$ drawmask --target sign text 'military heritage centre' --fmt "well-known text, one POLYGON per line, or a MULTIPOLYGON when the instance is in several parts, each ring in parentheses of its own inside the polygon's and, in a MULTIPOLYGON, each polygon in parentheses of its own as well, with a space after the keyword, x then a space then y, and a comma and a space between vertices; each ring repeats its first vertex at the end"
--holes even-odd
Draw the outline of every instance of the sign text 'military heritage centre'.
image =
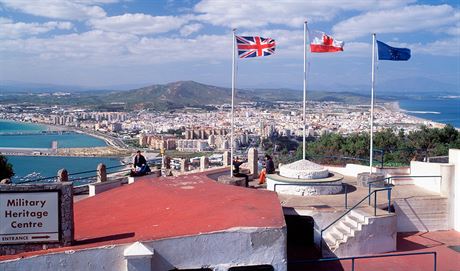
POLYGON ((59 241, 59 231, 58 192, 30 192, 26 193, 0 193, 0 243, 21 243, 48 242, 59 241))

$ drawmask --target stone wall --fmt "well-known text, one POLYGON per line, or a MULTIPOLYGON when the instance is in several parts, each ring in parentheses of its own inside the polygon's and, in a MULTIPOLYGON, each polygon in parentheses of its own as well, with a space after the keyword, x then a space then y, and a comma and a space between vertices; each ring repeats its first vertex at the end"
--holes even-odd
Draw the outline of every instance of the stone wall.
POLYGON ((20 185, 18 184, 0 185, 0 192, 13 192, 17 193, 26 192, 36 192, 59 191, 59 196, 58 203, 60 207, 60 230, 59 237, 60 241, 56 243, 18 244, 6 244, 0 245, 0 255, 9 255, 29 251, 40 250, 48 248, 52 248, 71 245, 74 238, 74 228, 73 205, 73 190, 72 183, 68 182, 64 183, 59 183, 36 184, 24 184, 20 185))

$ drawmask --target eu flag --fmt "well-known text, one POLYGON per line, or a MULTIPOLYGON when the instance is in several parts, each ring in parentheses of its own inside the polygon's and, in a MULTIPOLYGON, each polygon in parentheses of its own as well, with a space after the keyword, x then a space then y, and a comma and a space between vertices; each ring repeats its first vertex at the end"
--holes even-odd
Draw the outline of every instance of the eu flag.
POLYGON ((401 61, 405 61, 409 60, 411 56, 411 52, 410 49, 406 48, 400 48, 392 47, 384 43, 377 40, 378 50, 378 59, 381 60, 401 61))

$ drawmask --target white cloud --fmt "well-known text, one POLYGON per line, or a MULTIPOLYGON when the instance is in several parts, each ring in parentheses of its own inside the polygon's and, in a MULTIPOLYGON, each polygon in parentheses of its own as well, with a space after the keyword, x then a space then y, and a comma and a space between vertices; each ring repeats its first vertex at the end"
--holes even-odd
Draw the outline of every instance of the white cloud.
POLYGON ((34 0, 33 1, 27 0, 0 0, 0 2, 4 7, 20 11, 32 15, 56 19, 77 20, 84 20, 90 18, 98 18, 106 16, 106 12, 100 7, 94 4, 109 3, 115 1, 105 0, 96 1, 98 0, 34 0))
POLYGON ((143 65, 157 63, 183 62, 192 60, 209 61, 231 58, 231 36, 209 35, 202 35, 192 39, 182 38, 140 38, 136 35, 111 32, 106 32, 99 30, 93 30, 86 33, 61 35, 49 39, 35 38, 0 41, 0 55, 3 59, 7 59, 9 55, 17 55, 27 56, 28 61, 39 60, 44 62, 57 64, 61 62, 78 64, 78 66, 85 65, 106 66, 104 65, 129 67, 131 65, 143 65))
POLYGON ((185 25, 180 31, 181 36, 189 36, 189 35, 198 31, 203 28, 203 25, 201 24, 196 23, 194 24, 185 25))
MULTIPOLYGON (((81 62, 89 64, 99 64, 103 65, 108 63, 113 64, 118 61, 115 57, 124 55, 127 51, 127 45, 138 42, 138 37, 127 34, 110 33, 101 31, 90 31, 79 34, 73 34, 61 35, 46 39, 42 38, 32 38, 20 40, 9 40, 0 42, 0 52, 12 52, 19 55, 26 55, 30 60, 34 59, 38 59, 58 64, 59 61, 77 62, 81 62)), ((7 57, 7 54, 3 54, 3 57, 7 57)))
POLYGON ((460 57, 460 50, 459 52, 460 45, 460 41, 458 37, 452 38, 440 40, 424 44, 422 43, 415 43, 411 44, 405 43, 401 43, 394 46, 410 48, 413 56, 420 54, 440 56, 445 56, 460 57))
POLYGON ((378 11, 373 11, 353 17, 338 23, 333 27, 333 31, 338 38, 345 39, 352 39, 375 33, 408 33, 418 31, 435 31, 444 32, 444 28, 452 25, 458 21, 458 13, 451 6, 447 5, 430 6, 428 5, 413 5, 402 8, 378 11))
POLYGON ((89 23, 93 28, 107 31, 123 33, 129 33, 139 35, 162 33, 168 32, 179 28, 189 20, 185 17, 167 16, 153 16, 141 13, 131 14, 127 13, 119 16, 114 16, 90 20, 89 23))
POLYGON ((44 23, 32 23, 16 22, 16 23, 9 19, 0 17, 0 38, 4 38, 13 39, 18 38, 24 36, 31 36, 40 34, 48 32, 56 29, 67 30, 71 29, 73 26, 73 24, 69 22, 58 22, 52 21, 44 23))
POLYGON ((366 1, 344 0, 332 0, 298 1, 294 0, 286 1, 247 1, 243 0, 223 1, 203 0, 194 7, 194 11, 198 13, 197 19, 216 25, 231 27, 262 27, 271 24, 276 24, 287 25, 293 27, 301 27, 304 21, 308 20, 312 22, 319 21, 331 21, 340 11, 348 11, 352 10, 363 11, 378 9, 384 9, 403 6, 416 0, 390 0, 386 1, 370 0, 366 1))

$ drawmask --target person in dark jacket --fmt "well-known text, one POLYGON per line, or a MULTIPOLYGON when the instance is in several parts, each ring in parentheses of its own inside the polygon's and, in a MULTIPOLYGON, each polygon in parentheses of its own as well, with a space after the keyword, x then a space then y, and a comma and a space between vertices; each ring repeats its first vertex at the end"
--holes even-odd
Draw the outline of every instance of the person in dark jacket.
POLYGON ((150 172, 150 169, 145 158, 141 153, 142 152, 138 150, 135 157, 134 156, 133 164, 133 168, 131 171, 131 176, 140 176, 144 175, 148 172, 150 172))
POLYGON ((274 163, 271 156, 267 154, 265 155, 266 163, 266 174, 274 174, 275 172, 275 168, 274 163))

